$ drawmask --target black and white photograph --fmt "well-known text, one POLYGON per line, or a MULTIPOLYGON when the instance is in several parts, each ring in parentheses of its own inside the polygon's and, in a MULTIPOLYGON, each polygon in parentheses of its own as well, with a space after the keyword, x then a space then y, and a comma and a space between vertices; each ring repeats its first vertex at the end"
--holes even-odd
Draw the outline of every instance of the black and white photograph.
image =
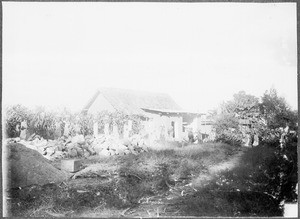
POLYGON ((81 1, 76 2, 2 1, 2 213, 4 217, 87 218, 155 218, 198 217, 298 217, 298 149, 297 2, 209 2, 185 1, 145 2, 81 1))

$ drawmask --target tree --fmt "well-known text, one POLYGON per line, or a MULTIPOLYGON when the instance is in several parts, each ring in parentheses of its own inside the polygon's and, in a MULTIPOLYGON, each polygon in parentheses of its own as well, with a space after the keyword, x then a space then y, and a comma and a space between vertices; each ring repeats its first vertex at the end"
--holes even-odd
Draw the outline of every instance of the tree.
POLYGON ((226 109, 232 112, 240 114, 244 112, 251 112, 254 108, 258 106, 259 100, 258 98, 252 95, 246 94, 246 92, 244 91, 239 91, 238 93, 233 95, 233 100, 226 103, 226 109))
POLYGON ((288 126, 295 128, 297 120, 297 111, 292 111, 290 107, 287 103, 284 97, 280 97, 277 95, 277 91, 273 88, 272 88, 268 91, 266 91, 262 97, 261 109, 261 113, 266 121, 267 122, 267 126, 271 129, 275 129, 280 127, 284 127, 288 124, 290 125, 288 126))
POLYGON ((224 142, 236 144, 238 143, 241 144, 246 132, 250 132, 246 134, 260 133, 264 123, 260 115, 260 109, 259 98, 252 95, 248 94, 247 95, 245 91, 241 91, 233 95, 233 100, 228 101, 223 103, 220 107, 220 113, 215 116, 215 127, 218 139, 224 142))

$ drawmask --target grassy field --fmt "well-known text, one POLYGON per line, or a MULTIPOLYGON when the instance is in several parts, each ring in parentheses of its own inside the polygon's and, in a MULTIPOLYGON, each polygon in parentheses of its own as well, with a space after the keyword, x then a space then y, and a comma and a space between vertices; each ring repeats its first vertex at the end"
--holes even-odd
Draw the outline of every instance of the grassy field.
POLYGON ((253 159, 253 153, 261 153, 241 150, 241 148, 219 143, 207 143, 199 145, 191 145, 183 147, 153 149, 137 155, 130 154, 123 156, 101 157, 96 156, 83 160, 84 170, 78 172, 67 182, 42 186, 33 186, 10 192, 10 196, 7 200, 11 216, 34 217, 118 217, 122 216, 135 217, 181 216, 279 216, 283 213, 271 197, 265 194, 259 189, 250 184, 249 173, 258 178, 252 182, 259 184, 259 174, 254 174, 258 160, 253 159), (243 162, 235 163, 231 162, 238 155, 242 156, 234 161, 244 160, 243 162), (227 170, 220 168, 230 163, 227 170))

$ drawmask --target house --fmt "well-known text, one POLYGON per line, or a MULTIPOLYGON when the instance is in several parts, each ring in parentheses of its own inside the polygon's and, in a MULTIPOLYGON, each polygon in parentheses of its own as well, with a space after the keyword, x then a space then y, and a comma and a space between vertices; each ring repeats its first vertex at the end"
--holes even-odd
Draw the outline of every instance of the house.
POLYGON ((123 89, 111 88, 100 88, 88 102, 82 110, 83 113, 88 113, 95 114, 101 111, 115 112, 118 111, 128 115, 136 115, 142 117, 143 119, 145 130, 152 140, 162 139, 169 140, 180 141, 187 136, 189 129, 195 132, 199 129, 199 126, 203 113, 192 112, 184 110, 167 94, 123 89))

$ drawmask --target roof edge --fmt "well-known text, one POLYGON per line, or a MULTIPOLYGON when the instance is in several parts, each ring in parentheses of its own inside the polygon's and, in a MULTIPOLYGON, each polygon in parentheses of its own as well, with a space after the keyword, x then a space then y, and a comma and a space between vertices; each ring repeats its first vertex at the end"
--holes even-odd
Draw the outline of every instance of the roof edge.
POLYGON ((87 112, 91 106, 95 101, 98 96, 99 96, 100 92, 98 89, 95 94, 93 96, 88 102, 82 110, 82 112, 87 112))

